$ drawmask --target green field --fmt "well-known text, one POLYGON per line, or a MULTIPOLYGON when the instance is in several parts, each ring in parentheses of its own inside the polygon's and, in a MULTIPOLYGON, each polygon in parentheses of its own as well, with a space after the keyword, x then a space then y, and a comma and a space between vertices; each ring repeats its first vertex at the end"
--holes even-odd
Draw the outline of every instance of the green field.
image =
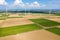
POLYGON ((53 21, 46 19, 41 18, 39 19, 30 19, 31 21, 41 25, 45 27, 51 27, 55 26, 55 27, 59 25, 60 25, 60 23, 53 21))
POLYGON ((24 18, 22 17, 7 17, 10 18, 24 18))
POLYGON ((60 14, 53 14, 56 16, 60 16, 60 14))
POLYGON ((39 30, 43 28, 39 26, 38 26, 35 24, 30 24, 28 25, 24 25, 20 26, 22 25, 18 26, 15 26, 3 28, 0 28, 0 37, 11 35, 12 35, 25 32, 36 30, 39 30))
POLYGON ((45 29, 55 34, 60 35, 60 28, 48 28, 50 29, 45 29))
POLYGON ((8 17, 0 17, 0 20, 4 20, 8 17))
POLYGON ((9 15, 4 14, 0 14, 1 16, 0 15, 0 20, 5 20, 9 15))
POLYGON ((8 14, 9 15, 4 14, 0 14, 1 15, 3 16, 0 16, 0 20, 5 20, 6 18, 23 18, 23 16, 21 15, 17 15, 20 17, 7 17, 10 15, 8 14))
POLYGON ((60 28, 55 27, 59 25, 60 25, 60 23, 53 21, 47 19, 43 19, 42 18, 38 19, 29 19, 32 21, 36 23, 37 24, 39 24, 45 27, 54 27, 52 28, 48 28, 45 30, 47 30, 55 34, 60 35, 60 28))

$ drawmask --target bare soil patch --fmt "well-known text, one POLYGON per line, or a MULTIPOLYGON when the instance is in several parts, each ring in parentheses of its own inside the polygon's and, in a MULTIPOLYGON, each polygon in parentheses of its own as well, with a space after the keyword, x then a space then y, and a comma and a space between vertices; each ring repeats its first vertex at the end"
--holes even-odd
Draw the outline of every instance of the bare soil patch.
POLYGON ((31 14, 24 16, 24 18, 31 19, 41 18, 45 17, 45 15, 39 14, 32 14, 30 15, 31 14))
POLYGON ((10 19, 6 19, 2 26, 2 28, 5 27, 15 26, 20 25, 32 24, 33 22, 27 19, 23 18, 8 18, 10 19))
POLYGON ((0 20, 0 29, 3 24, 4 20, 0 20))
POLYGON ((51 16, 55 16, 54 15, 44 14, 39 14, 35 13, 37 14, 28 14, 23 17, 29 19, 41 18, 46 18, 51 16))
MULTIPOLYGON (((32 19, 41 18, 45 18, 53 21, 60 22, 60 17, 59 16, 55 16, 46 14, 28 14, 23 17, 25 18, 8 18, 8 19, 4 22, 2 27, 6 27, 10 26, 21 25, 30 24, 33 23, 29 20, 27 19, 32 19)), ((18 14, 10 14, 10 16, 8 17, 18 17, 19 15, 18 16, 19 12, 18 14)))
POLYGON ((60 16, 49 16, 51 17, 47 17, 47 19, 58 22, 60 22, 60 16))
POLYGON ((56 26, 59 28, 60 28, 60 26, 56 26))
POLYGON ((0 20, 0 24, 1 23, 5 20, 0 20))
POLYGON ((11 14, 7 17, 19 17, 19 15, 17 14, 11 14))

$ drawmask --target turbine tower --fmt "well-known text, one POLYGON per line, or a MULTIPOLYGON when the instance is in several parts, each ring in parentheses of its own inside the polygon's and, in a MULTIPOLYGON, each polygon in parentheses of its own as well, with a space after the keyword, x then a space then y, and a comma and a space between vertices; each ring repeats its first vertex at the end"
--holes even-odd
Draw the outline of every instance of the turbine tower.
POLYGON ((30 7, 29 3, 26 3, 28 10, 28 14, 30 14, 30 7))
POLYGON ((49 10, 49 16, 51 14, 51 10, 49 10))

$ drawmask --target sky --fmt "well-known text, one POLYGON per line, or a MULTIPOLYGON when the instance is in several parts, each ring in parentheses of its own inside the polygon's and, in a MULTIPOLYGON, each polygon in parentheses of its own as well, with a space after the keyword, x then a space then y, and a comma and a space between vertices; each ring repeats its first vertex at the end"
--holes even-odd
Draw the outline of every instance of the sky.
POLYGON ((0 10, 7 10, 5 9, 10 10, 21 10, 28 9, 26 10, 31 9, 60 9, 60 0, 0 0, 0 10))

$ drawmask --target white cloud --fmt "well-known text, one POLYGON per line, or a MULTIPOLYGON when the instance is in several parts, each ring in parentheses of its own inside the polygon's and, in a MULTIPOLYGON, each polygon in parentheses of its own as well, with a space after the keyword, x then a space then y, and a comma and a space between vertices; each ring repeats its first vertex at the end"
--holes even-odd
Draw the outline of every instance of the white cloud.
POLYGON ((30 6, 33 7, 39 7, 41 5, 39 3, 35 1, 36 2, 31 3, 30 6))
POLYGON ((6 5, 9 4, 4 1, 6 0, 0 0, 0 5, 6 5))
POLYGON ((32 3, 31 2, 30 7, 38 8, 45 7, 47 5, 39 3, 36 1, 32 3))
POLYGON ((17 6, 25 8, 25 7, 28 8, 34 8, 32 7, 36 8, 45 7, 47 5, 41 4, 40 3, 36 1, 32 3, 28 3, 28 2, 24 4, 22 0, 15 0, 14 5, 17 6))
POLYGON ((23 0, 15 0, 14 4, 12 5, 23 7, 25 6, 23 2, 21 1, 23 0))
POLYGON ((15 0, 14 5, 18 5, 19 4, 23 2, 20 0, 15 0))
POLYGON ((5 0, 0 0, 0 5, 4 5, 8 4, 7 7, 10 8, 34 8, 32 7, 36 8, 45 7, 47 5, 43 4, 42 4, 36 1, 32 3, 28 3, 28 2, 24 4, 22 0, 15 0, 14 4, 9 5, 6 1, 5 3, 5 0))

